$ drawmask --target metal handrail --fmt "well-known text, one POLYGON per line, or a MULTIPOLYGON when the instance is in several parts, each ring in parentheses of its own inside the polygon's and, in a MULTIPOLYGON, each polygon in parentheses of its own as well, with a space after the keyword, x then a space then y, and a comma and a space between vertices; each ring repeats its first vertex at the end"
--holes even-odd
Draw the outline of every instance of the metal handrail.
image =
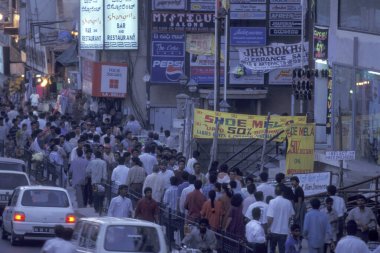
MULTIPOLYGON (((246 156, 241 160, 233 165, 233 166, 230 167, 233 168, 237 166, 242 163, 242 162, 246 160, 255 153, 262 149, 263 147, 261 146, 257 148, 246 156)), ((282 130, 279 132, 271 138, 268 141, 267 139, 267 143, 270 143, 271 142, 279 136, 284 132, 286 131, 284 130, 282 130)))
POLYGON ((227 163, 237 156, 242 152, 252 145, 258 141, 258 139, 255 139, 249 143, 244 147, 242 149, 235 153, 231 156, 228 158, 222 163, 220 164, 225 164, 227 163))

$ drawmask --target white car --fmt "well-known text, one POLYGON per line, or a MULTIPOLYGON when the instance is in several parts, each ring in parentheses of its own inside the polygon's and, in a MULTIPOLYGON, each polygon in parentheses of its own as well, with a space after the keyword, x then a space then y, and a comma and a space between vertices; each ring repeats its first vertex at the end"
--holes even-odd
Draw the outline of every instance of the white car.
POLYGON ((64 188, 45 186, 22 186, 15 189, 11 198, 3 213, 3 226, 2 239, 7 239, 8 235, 10 235, 11 244, 14 245, 25 239, 32 240, 45 240, 55 236, 54 231, 54 227, 57 225, 62 225, 66 227, 74 228, 76 220, 73 207, 68 193, 64 188))
POLYGON ((13 193, 14 189, 19 186, 24 186, 29 185, 31 184, 27 174, 23 172, 15 171, 0 170, 0 219, 3 219, 2 218, 2 214, 5 207, 7 205, 10 198, 13 193))
POLYGON ((78 253, 98 253, 131 252, 137 253, 142 252, 167 253, 168 250, 164 234, 161 226, 150 222, 134 219, 126 218, 100 217, 98 218, 82 218, 76 223, 73 236, 72 241, 78 253))

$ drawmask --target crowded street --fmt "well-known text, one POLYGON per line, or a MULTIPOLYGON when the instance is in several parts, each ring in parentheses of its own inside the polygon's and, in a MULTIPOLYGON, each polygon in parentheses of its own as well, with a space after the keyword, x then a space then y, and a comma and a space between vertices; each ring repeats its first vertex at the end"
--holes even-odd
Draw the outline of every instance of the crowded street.
POLYGON ((380 0, 51 0, 0 0, 0 253, 103 253, 107 252, 188 253, 380 253, 380 94, 380 0))

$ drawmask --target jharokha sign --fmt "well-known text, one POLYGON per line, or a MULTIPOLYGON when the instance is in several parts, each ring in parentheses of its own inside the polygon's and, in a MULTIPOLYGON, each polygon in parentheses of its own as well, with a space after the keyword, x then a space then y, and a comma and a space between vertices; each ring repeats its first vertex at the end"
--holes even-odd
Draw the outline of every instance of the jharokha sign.
POLYGON ((307 64, 308 50, 307 43, 286 44, 280 43, 274 43, 268 46, 256 47, 243 47, 239 48, 239 59, 241 64, 247 68, 255 71, 268 72, 275 69, 288 68, 293 68, 302 67, 301 65, 307 64))
MULTIPOLYGON (((267 116, 255 115, 236 114, 232 113, 216 112, 208 110, 195 109, 194 115, 193 134, 194 138, 212 139, 214 135, 217 124, 218 126, 218 138, 223 139, 248 139, 253 138, 264 139, 265 133, 265 129, 268 128, 267 139, 270 139, 280 132, 284 130, 292 124, 301 124, 306 123, 306 116, 271 116, 269 121, 267 121, 267 116)), ((285 139, 286 135, 285 130, 275 141, 282 141, 285 139)))
POLYGON ((173 13, 169 12, 163 12, 153 12, 152 17, 152 30, 158 32, 210 32, 214 30, 214 13, 185 13, 177 12, 173 13))

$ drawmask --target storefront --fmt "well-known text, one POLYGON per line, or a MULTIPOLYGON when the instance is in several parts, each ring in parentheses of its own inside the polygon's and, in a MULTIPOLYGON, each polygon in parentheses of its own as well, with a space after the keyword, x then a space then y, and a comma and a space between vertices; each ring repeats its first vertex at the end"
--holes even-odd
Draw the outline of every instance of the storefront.
POLYGON ((356 68, 351 66, 337 65, 333 65, 333 133, 334 146, 337 150, 339 147, 340 133, 342 137, 342 146, 343 150, 356 150, 356 159, 370 162, 380 164, 380 71, 373 71, 368 69, 356 68), (341 112, 342 132, 339 128, 339 110, 341 112))

